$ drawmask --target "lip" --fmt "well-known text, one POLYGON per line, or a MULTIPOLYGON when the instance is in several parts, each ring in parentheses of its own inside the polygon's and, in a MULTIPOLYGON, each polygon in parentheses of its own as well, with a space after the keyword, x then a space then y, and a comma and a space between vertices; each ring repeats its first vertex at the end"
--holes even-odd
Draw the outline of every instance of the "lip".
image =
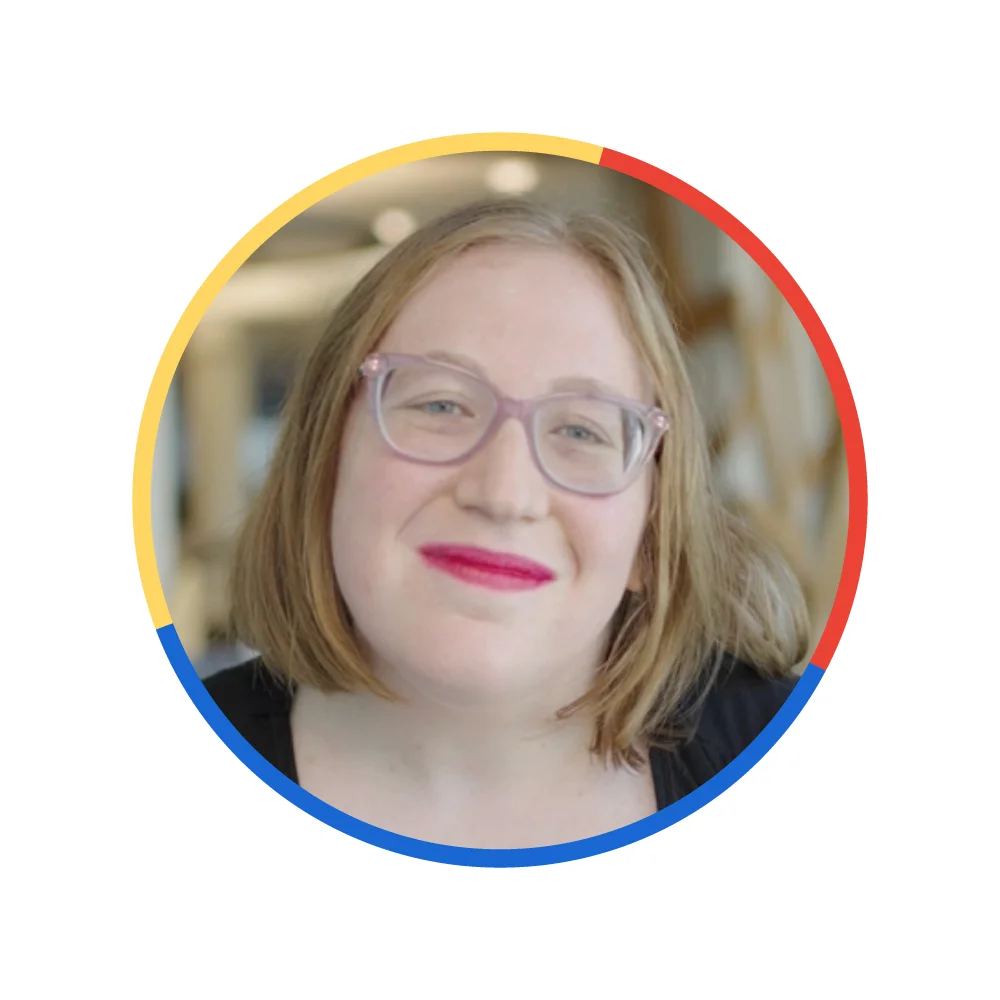
POLYGON ((554 581, 557 575, 544 565, 514 554, 494 551, 472 546, 449 544, 430 544, 420 547, 419 552, 426 564, 470 584, 497 590, 525 590, 536 589, 554 581))

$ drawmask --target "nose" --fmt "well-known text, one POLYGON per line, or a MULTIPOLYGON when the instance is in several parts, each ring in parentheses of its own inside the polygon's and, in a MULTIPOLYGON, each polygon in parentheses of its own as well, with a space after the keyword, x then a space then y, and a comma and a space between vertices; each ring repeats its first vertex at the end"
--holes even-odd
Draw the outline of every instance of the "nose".
POLYGON ((504 422, 490 441, 460 467, 456 488, 456 500, 461 507, 480 511, 492 519, 500 521, 537 520, 548 514, 550 490, 547 482, 534 462, 526 429, 517 419, 509 419, 504 422))

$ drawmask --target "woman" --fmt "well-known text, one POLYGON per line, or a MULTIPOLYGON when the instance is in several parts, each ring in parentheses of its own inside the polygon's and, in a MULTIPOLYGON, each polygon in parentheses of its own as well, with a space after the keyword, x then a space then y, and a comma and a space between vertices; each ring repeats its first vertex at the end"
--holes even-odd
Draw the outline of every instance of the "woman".
POLYGON ((627 825, 684 796, 730 762, 771 719, 795 682, 789 671, 806 653, 806 616, 800 590, 786 567, 720 506, 711 489, 706 445, 675 332, 638 239, 599 218, 564 217, 521 200, 468 206, 426 226, 388 253, 340 305, 289 399, 276 456, 238 545, 232 592, 235 633, 261 658, 208 679, 212 697, 254 747, 306 790, 359 819, 417 839, 462 846, 512 848, 570 842, 627 825))

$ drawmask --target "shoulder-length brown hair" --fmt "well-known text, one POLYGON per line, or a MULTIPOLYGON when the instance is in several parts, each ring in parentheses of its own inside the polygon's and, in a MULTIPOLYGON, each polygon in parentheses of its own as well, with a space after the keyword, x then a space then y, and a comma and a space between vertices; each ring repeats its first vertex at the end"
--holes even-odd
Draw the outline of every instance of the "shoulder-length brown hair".
POLYGON ((786 564, 722 506, 712 490, 706 441, 676 332, 641 239, 621 227, 594 215, 564 215, 522 200, 491 200, 459 209, 419 229, 382 258, 341 303, 307 362, 286 405, 281 435, 266 481, 251 510, 237 547, 232 578, 232 621, 237 637, 259 651, 268 669, 288 682, 329 690, 368 691, 395 698, 367 666, 349 612, 335 583, 329 528, 342 432, 362 360, 373 350, 418 284, 444 261, 473 246, 499 242, 551 246, 577 254, 600 269, 617 299, 623 321, 671 424, 657 459, 653 502, 640 550, 642 592, 626 592, 614 619, 608 652, 587 695, 562 711, 564 715, 586 706, 595 713, 594 751, 617 763, 637 763, 644 742, 670 746, 688 734, 693 712, 728 654, 749 663, 765 676, 786 672, 805 656, 808 622, 801 590, 786 564))

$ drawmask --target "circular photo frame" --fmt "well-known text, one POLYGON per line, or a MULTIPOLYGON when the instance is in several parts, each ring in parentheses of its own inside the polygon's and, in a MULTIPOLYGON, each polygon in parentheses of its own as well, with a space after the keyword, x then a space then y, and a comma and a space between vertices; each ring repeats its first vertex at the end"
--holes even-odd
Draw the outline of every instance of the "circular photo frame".
POLYGON ((156 370, 142 414, 135 457, 133 487, 134 534, 141 581, 155 629, 180 682, 209 725, 248 768, 289 801, 321 821, 360 840, 400 854, 443 863, 487 867, 517 867, 557 863, 596 855, 636 842, 674 824, 716 797, 753 767, 789 727, 821 680, 843 632, 858 585, 866 534, 867 488, 865 457, 857 411, 844 369, 824 326, 803 291, 771 251, 738 220, 710 198, 669 173, 611 149, 572 140, 520 133, 481 133, 438 138, 397 147, 342 168, 290 198, 247 233, 220 262, 194 296, 171 335, 156 370), (244 738, 211 699, 178 635, 167 604, 154 549, 152 494, 154 449, 168 391, 183 354, 205 312, 238 269, 276 232, 319 201, 352 184, 397 166, 453 154, 486 153, 546 154, 584 162, 624 174, 678 200, 708 220, 748 254, 775 286, 807 333, 828 380, 840 424, 847 469, 848 515, 843 567, 827 621, 812 656, 787 700, 753 742, 711 779, 680 800, 631 825, 590 838, 551 846, 508 849, 486 849, 443 845, 410 838, 364 823, 310 794, 267 761, 244 738))

